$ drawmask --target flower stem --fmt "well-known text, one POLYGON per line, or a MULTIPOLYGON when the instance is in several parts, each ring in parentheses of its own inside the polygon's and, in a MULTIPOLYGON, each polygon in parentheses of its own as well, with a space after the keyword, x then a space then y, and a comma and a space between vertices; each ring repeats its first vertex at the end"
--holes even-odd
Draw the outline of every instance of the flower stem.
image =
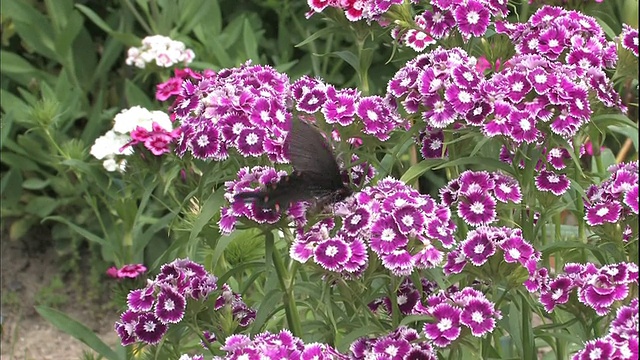
POLYGON ((283 300, 285 311, 285 313, 289 327, 294 336, 301 337, 303 334, 294 296, 292 288, 287 287, 287 276, 295 276, 295 274, 287 275, 287 270, 285 267, 284 262, 280 254, 275 247, 274 242, 274 236, 272 232, 267 232, 265 235, 267 248, 271 247, 273 249, 272 254, 274 265, 279 282, 283 292, 283 300))

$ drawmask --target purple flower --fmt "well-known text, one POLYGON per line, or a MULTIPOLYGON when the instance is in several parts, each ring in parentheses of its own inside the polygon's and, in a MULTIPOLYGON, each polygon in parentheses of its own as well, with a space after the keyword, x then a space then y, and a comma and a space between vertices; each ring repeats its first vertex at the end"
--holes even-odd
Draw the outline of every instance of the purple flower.
POLYGON ((434 345, 441 347, 445 347, 458 338, 461 332, 460 321, 461 310, 458 308, 446 303, 437 304, 431 311, 431 315, 435 318, 435 323, 425 323, 423 330, 427 338, 433 340, 434 345))
POLYGON ((443 269, 445 275, 456 274, 461 272, 467 263, 467 258, 465 254, 461 251, 457 250, 453 250, 447 254, 447 261, 443 269))
POLYGON ((151 285, 147 287, 142 289, 133 290, 128 294, 127 299, 127 303, 129 307, 134 311, 139 312, 143 312, 151 310, 155 302, 154 289, 151 285))
POLYGON ((573 356, 572 360, 606 360, 611 359, 614 351, 614 347, 612 343, 604 339, 597 339, 585 342, 585 348, 573 356))
POLYGON ((531 258, 534 253, 534 248, 528 243, 520 236, 511 236, 505 241, 500 244, 500 248, 503 250, 505 262, 510 263, 518 262, 524 265, 527 260, 531 258))
POLYGON ((349 246, 342 240, 333 238, 319 244, 315 249, 314 254, 314 261, 326 269, 332 271, 336 271, 340 269, 340 265, 345 264, 351 255, 349 246))
POLYGON ((552 312, 554 308, 557 304, 563 304, 568 301, 571 290, 575 287, 571 279, 563 276, 555 279, 550 282, 548 288, 540 294, 540 302, 544 305, 546 312, 552 312))
POLYGON ((468 233, 466 240, 462 243, 460 247, 465 256, 476 266, 480 266, 486 262, 496 251, 496 246, 493 241, 489 238, 489 233, 487 228, 478 228, 480 229, 473 230, 468 233))
POLYGON ((162 322, 152 313, 147 312, 140 315, 134 328, 134 332, 138 339, 148 344, 153 345, 158 344, 166 332, 168 327, 162 322))
POLYGON ((481 2, 474 0, 469 0, 466 4, 464 3, 457 7, 454 13, 454 17, 458 25, 459 30, 463 37, 468 40, 473 35, 477 37, 484 35, 489 24, 490 16, 490 12, 481 2))
POLYGON ((465 304, 460 315, 460 322, 470 328, 473 336, 480 337, 488 333, 490 333, 494 330, 496 323, 494 316, 495 312, 492 303, 487 300, 475 298, 473 298, 465 304))
POLYGON ((363 133, 375 136, 383 142, 389 138, 389 133, 402 123, 402 121, 399 115, 389 102, 378 96, 371 96, 367 97, 361 98, 356 107, 356 113, 362 121, 364 126, 363 133))
POLYGON ((157 302, 155 308, 155 314, 159 320, 166 324, 167 323, 177 323, 182 320, 186 307, 186 301, 183 295, 180 294, 170 287, 166 286, 161 288, 160 292, 157 298, 157 302))
POLYGON ((543 170, 535 177, 535 181, 536 187, 539 191, 547 191, 552 193, 557 196, 561 196, 568 190, 570 186, 570 182, 566 175, 562 174, 558 174, 547 170, 543 170))
POLYGON ((430 131, 422 132, 419 137, 420 141, 422 144, 421 149, 421 153, 425 159, 430 159, 435 158, 439 159, 447 156, 447 151, 443 155, 444 143, 444 133, 441 129, 436 131, 430 131))
POLYGON ((597 203, 590 206, 586 209, 585 219, 588 225, 592 226, 601 225, 606 222, 611 223, 617 223, 620 217, 621 213, 622 207, 619 202, 615 201, 609 201, 611 202, 597 203))
POLYGON ((474 191, 476 192, 469 193, 459 199, 458 210, 458 214, 467 224, 474 226, 486 225, 496 221, 496 201, 487 193, 479 191, 474 191))
POLYGON ((121 314, 120 322, 116 322, 114 327, 116 332, 120 338, 122 346, 126 346, 134 343, 138 340, 135 333, 135 327, 138 322, 139 316, 140 318, 140 313, 128 310, 121 314))
POLYGON ((623 29, 619 37, 621 38, 621 43, 622 47, 630 51, 637 57, 639 56, 638 43, 638 30, 633 28, 626 24, 622 24, 623 29))
POLYGON ((639 200, 638 185, 637 183, 631 187, 631 189, 624 194, 624 198, 623 200, 624 204, 628 206, 631 210, 633 213, 638 214, 639 212, 639 200))
POLYGON ((414 50, 418 52, 425 51, 426 47, 432 44, 436 43, 436 41, 424 31, 413 29, 409 29, 405 35, 404 38, 405 43, 414 50))
POLYGON ((505 203, 510 201, 517 204, 521 202, 522 198, 521 190, 517 181, 513 178, 509 176, 498 173, 493 173, 493 177, 495 185, 493 190, 495 196, 498 201, 505 203))
POLYGON ((332 86, 328 86, 326 92, 327 98, 323 105, 321 111, 325 118, 326 122, 330 124, 337 123, 343 126, 349 125, 354 121, 356 112, 356 105, 360 98, 360 93, 350 89, 337 90, 332 86))

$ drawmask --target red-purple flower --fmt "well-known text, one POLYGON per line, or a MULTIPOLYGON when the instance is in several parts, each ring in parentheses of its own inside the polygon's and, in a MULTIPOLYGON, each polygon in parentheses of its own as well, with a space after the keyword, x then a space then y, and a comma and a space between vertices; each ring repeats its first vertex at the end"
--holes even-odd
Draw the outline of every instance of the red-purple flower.
POLYGON ((570 182, 567 176, 563 174, 558 174, 554 172, 543 170, 535 177, 535 183, 536 187, 539 191, 550 192, 557 196, 561 196, 568 190, 570 186, 570 182))
POLYGON ((637 57, 639 56, 638 43, 638 30, 633 28, 627 24, 623 24, 622 31, 620 35, 621 43, 622 47, 630 51, 637 57))
POLYGON ((430 315, 434 317, 434 322, 425 323, 423 330, 427 338, 433 340, 434 345, 441 347, 445 347, 458 338, 461 332, 460 319, 461 311, 459 308, 446 303, 440 303, 430 310, 430 315))
POLYGON ((473 298, 465 304, 460 315, 460 322, 470 328, 473 336, 480 337, 488 333, 491 333, 494 329, 496 324, 494 304, 485 299, 473 298))

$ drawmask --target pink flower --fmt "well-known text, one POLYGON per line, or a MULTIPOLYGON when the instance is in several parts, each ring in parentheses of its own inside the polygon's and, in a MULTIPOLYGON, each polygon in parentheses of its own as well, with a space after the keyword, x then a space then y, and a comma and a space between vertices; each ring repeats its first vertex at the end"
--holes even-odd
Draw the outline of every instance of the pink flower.
POLYGON ((126 278, 135 278, 144 273, 148 270, 147 269, 143 264, 128 264, 117 270, 117 278, 121 278, 119 279, 126 278))

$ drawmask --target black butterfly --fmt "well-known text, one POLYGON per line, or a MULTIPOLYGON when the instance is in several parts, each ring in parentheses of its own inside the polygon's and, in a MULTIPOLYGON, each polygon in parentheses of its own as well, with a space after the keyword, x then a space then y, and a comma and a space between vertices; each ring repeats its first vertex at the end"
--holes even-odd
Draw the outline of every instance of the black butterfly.
POLYGON ((339 167, 328 143, 316 127, 306 122, 294 119, 285 146, 294 169, 293 173, 282 178, 277 182, 257 192, 246 192, 237 194, 235 198, 239 200, 254 201, 259 207, 278 211, 289 206, 292 202, 315 199, 316 206, 322 206, 343 200, 352 194, 352 190, 343 183, 339 167))

